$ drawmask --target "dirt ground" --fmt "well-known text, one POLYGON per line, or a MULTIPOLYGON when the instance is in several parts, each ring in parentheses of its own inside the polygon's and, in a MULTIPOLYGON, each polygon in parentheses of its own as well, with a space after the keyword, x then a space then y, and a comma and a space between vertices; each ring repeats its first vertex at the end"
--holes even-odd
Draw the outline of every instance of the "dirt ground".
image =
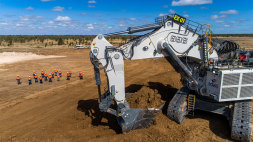
MULTIPOLYGON (((93 69, 88 57, 89 49, 78 50, 72 49, 40 49, 39 53, 36 49, 9 49, 0 49, 0 52, 9 51, 27 51, 44 55, 52 55, 67 56, 60 58, 55 58, 27 61, 0 66, 0 142, 11 141, 17 141, 21 142, 26 141, 36 142, 39 141, 60 142, 67 141, 71 142, 75 141, 79 142, 88 141, 157 141, 161 142, 168 141, 232 141, 230 138, 230 129, 227 120, 222 116, 199 111, 195 112, 195 117, 188 118, 180 125, 171 120, 161 111, 156 117, 156 123, 147 129, 134 130, 128 133, 121 134, 115 117, 111 115, 99 112, 97 100, 97 88, 95 84, 93 69), (39 73, 43 70, 48 73, 56 69, 63 71, 63 77, 59 83, 54 79, 52 83, 46 82, 42 84, 36 84, 28 85, 27 78, 34 71, 39 73), (22 84, 17 86, 15 78, 17 74, 22 76, 22 84), (72 71, 73 75, 70 81, 66 80, 66 71, 72 71), (78 80, 78 71, 84 71, 84 80, 78 80)), ((180 76, 168 63, 164 58, 159 59, 150 59, 130 61, 125 61, 125 67, 126 89, 127 93, 133 93, 133 97, 129 100, 132 107, 139 107, 146 108, 149 102, 153 106, 158 106, 165 101, 160 101, 160 98, 170 100, 178 89, 182 86, 180 82, 180 76), (146 98, 145 94, 150 96, 146 98)), ((102 91, 106 86, 106 78, 102 72, 102 91)))

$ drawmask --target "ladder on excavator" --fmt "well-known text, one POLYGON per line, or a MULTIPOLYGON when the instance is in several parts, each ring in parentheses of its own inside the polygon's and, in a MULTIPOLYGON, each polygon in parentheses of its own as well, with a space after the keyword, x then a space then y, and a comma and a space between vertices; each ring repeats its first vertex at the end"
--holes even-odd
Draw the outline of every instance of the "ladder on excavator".
POLYGON ((211 43, 212 38, 212 34, 211 27, 209 24, 206 24, 202 25, 201 29, 202 33, 201 34, 201 38, 204 38, 203 44, 204 43, 202 48, 205 50, 203 50, 204 52, 204 56, 205 64, 207 64, 208 66, 209 62, 209 56, 212 54, 213 50, 211 43))
POLYGON ((188 114, 192 116, 194 116, 195 102, 195 95, 189 94, 188 95, 187 103, 188 109, 188 114))

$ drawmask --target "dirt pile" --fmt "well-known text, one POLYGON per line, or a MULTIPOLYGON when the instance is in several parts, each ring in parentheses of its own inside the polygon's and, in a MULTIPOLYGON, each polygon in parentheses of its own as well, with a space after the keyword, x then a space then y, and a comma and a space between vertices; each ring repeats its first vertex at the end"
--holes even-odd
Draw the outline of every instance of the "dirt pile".
POLYGON ((142 109, 149 108, 159 108, 165 101, 161 99, 161 94, 159 94, 157 89, 152 89, 146 86, 143 86, 140 90, 133 94, 132 95, 128 100, 127 98, 128 103, 130 104, 131 108, 144 108, 142 109))

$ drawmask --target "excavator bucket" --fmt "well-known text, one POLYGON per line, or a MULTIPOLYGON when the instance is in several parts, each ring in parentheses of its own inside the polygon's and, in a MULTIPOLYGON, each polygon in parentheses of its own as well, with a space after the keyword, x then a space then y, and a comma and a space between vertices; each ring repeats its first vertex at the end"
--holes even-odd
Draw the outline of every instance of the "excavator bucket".
POLYGON ((136 129, 148 128, 150 125, 154 123, 154 119, 157 114, 158 113, 160 109, 129 109, 120 113, 119 114, 118 119, 117 117, 118 122, 122 129, 122 132, 125 133, 130 131, 136 129))

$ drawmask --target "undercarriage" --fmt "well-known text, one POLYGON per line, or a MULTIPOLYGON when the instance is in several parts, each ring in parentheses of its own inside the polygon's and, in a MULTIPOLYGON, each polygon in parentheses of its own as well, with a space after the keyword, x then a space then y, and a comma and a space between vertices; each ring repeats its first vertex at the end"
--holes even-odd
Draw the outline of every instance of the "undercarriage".
POLYGON ((199 96, 193 93, 191 94, 189 90, 185 87, 183 87, 177 92, 169 104, 167 111, 167 116, 179 124, 182 124, 185 118, 188 116, 194 117, 194 112, 195 110, 199 110, 213 113, 217 114, 222 115, 228 120, 231 130, 231 138, 242 141, 250 141, 252 132, 252 111, 251 100, 240 101, 236 102, 225 102, 223 103, 215 102, 206 98, 199 97, 199 96))

